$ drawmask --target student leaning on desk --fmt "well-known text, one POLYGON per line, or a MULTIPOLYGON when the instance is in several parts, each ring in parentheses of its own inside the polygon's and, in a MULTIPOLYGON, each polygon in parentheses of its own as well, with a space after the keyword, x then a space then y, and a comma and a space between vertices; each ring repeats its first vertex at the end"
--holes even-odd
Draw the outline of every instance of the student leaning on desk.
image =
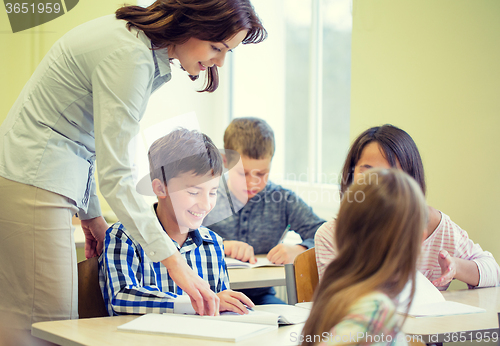
MULTIPOLYGON (((440 290, 446 290, 453 279, 457 279, 468 284, 469 288, 496 286, 500 283, 500 268, 491 253, 482 250, 481 246, 475 243, 469 238, 467 233, 451 220, 449 216, 429 206, 429 220, 424 235, 421 254, 417 264, 417 269, 423 274, 440 290)), ((345 193, 350 184, 356 181, 361 173, 367 169, 375 167, 386 168, 392 167, 400 169, 412 176, 419 184, 424 194, 426 189, 423 165, 417 146, 409 134, 403 130, 391 125, 384 125, 379 127, 373 127, 365 131, 353 142, 345 162, 341 180, 341 194, 345 193)), ((317 232, 315 238, 317 264, 320 278, 329 263, 337 256, 337 252, 334 237, 336 227, 334 219, 324 224, 317 232)))
MULTIPOLYGON (((225 252, 227 256, 252 263, 256 261, 254 254, 266 254, 270 261, 277 264, 292 263, 297 255, 314 245, 313 239, 315 231, 325 221, 314 214, 311 208, 293 192, 271 182, 268 178, 275 149, 274 133, 270 126, 262 119, 250 117, 234 119, 225 130, 224 139, 224 148, 238 153, 241 157, 242 165, 230 171, 224 177, 228 191, 224 186, 219 189, 217 203, 211 214, 203 222, 224 239, 225 252), (302 243, 298 245, 287 245, 280 243, 280 238, 288 225, 302 237, 302 243)), ((275 296, 274 289, 269 287, 243 290, 257 305, 283 302, 275 296)), ((225 156, 225 163, 230 164, 239 159, 228 152, 225 156)))
POLYGON ((144 114, 150 95, 171 78, 170 60, 176 59, 193 80, 204 70, 207 75, 207 84, 203 91, 214 92, 218 85, 217 68, 223 65, 226 54, 240 44, 261 42, 267 35, 249 0, 158 0, 148 7, 126 6, 118 9, 115 15, 105 16, 76 27, 55 43, 29 80, 0 128, 0 307, 0 315, 14 328, 29 330, 33 322, 77 318, 77 290, 76 257, 72 235, 71 217, 78 212, 86 238, 86 257, 96 256, 101 250, 104 233, 108 226, 101 215, 94 178, 95 160, 102 193, 115 213, 152 259, 163 263, 175 281, 193 298, 194 304, 200 313, 215 314, 218 300, 207 284, 196 275, 183 260, 134 186, 132 159, 128 146, 140 129, 139 122, 144 114))
MULTIPOLYGON (((243 293, 230 291, 226 265, 224 259, 222 239, 208 228, 201 226, 202 221, 213 208, 217 200, 216 196, 223 167, 222 157, 210 138, 196 131, 177 129, 154 142, 149 149, 150 176, 145 177, 138 185, 138 192, 144 191, 140 183, 151 185, 154 193, 158 198, 152 209, 166 233, 173 241, 180 254, 200 277, 209 284, 210 288, 220 299, 220 311, 231 311, 242 314, 248 312, 246 307, 254 304, 243 293)), ((177 295, 186 294, 174 282, 164 266, 158 261, 151 260, 143 248, 121 223, 117 222, 106 231, 103 253, 99 259, 100 265, 99 280, 109 315, 175 312, 178 302, 177 295)))

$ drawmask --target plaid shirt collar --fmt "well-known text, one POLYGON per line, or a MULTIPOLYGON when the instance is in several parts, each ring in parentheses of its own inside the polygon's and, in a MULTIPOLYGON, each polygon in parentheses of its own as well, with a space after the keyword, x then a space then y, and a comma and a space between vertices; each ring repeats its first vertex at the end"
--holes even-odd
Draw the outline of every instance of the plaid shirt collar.
MULTIPOLYGON (((196 248, 201 246, 204 242, 208 244, 213 244, 214 242, 207 228, 202 226, 197 229, 191 230, 188 233, 186 240, 181 247, 176 241, 172 239, 173 243, 174 243, 181 254, 190 251, 194 250, 196 248)), ((154 203, 153 208, 156 215, 156 211, 158 203, 154 203)), ((163 230, 167 233, 159 219, 158 220, 163 230)))

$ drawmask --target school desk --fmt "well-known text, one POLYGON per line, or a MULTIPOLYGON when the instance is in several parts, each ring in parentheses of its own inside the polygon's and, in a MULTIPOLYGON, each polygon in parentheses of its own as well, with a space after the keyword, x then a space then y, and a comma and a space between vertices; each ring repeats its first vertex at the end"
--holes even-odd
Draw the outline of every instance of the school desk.
MULTIPOLYGON (((498 322, 497 313, 500 309, 500 287, 471 290, 452 291, 443 293, 446 299, 484 308, 487 312, 476 314, 418 318, 407 318, 403 329, 407 334, 422 335, 423 342, 441 342, 467 340, 492 337, 494 333, 498 333, 498 322)), ((221 341, 212 341, 146 334, 138 334, 118 331, 116 327, 137 317, 131 315, 90 319, 56 321, 35 323, 32 327, 32 335, 62 345, 131 345, 139 343, 145 344, 164 343, 170 342, 179 346, 188 345, 220 345, 221 341)), ((247 345, 294 345, 298 344, 297 336, 300 334, 303 324, 281 327, 277 330, 236 343, 240 346, 247 345)))
MULTIPOLYGON (((245 269, 237 268, 239 269, 229 268, 228 272, 231 289, 241 289, 276 286, 286 286, 285 274, 285 270, 284 266, 272 266, 268 267, 262 267, 245 269)), ((258 255, 255 257, 266 257, 266 255, 258 255)))
POLYGON ((292 341, 302 332, 303 324, 284 326, 270 332, 259 335, 236 343, 226 342, 222 342, 219 340, 212 341, 203 339, 196 339, 141 333, 123 332, 117 330, 117 327, 138 317, 138 316, 129 315, 127 316, 119 316, 87 319, 44 322, 36 323, 32 325, 32 335, 45 340, 61 345, 75 346, 76 345, 107 345, 111 346, 138 345, 165 345, 188 346, 220 346, 221 344, 228 345, 246 346, 265 345, 298 345, 292 341))
POLYGON ((403 327, 403 331, 408 334, 417 335, 421 335, 425 343, 450 342, 462 342, 466 340, 477 340, 495 337, 500 340, 498 314, 500 311, 500 287, 493 287, 472 290, 460 290, 443 292, 444 299, 483 308, 487 311, 486 312, 473 314, 418 318, 408 317, 403 327))

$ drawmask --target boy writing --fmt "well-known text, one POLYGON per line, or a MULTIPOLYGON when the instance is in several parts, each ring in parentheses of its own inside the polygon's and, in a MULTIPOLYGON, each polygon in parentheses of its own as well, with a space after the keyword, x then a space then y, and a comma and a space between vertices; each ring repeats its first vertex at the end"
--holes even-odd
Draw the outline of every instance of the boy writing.
MULTIPOLYGON (((314 233, 325 221, 314 214, 311 208, 293 192, 271 182, 268 179, 275 148, 274 132, 263 119, 248 117, 234 119, 225 130, 224 139, 224 148, 228 151, 224 158, 226 165, 231 165, 241 157, 242 164, 229 171, 227 175, 227 191, 221 187, 218 192, 217 205, 210 216, 205 219, 204 225, 208 225, 224 239, 225 254, 233 258, 252 263, 256 263, 255 254, 267 254, 267 258, 272 262, 278 264, 292 263, 296 256, 305 250, 314 246, 314 233), (303 243, 296 245, 280 244, 280 238, 288 225, 301 236, 303 243), (221 216, 232 214, 225 219, 221 216), (240 155, 232 155, 233 150, 240 155)), ((256 304, 284 303, 275 296, 274 289, 268 288, 242 290, 256 304)))
MULTIPOLYGON (((222 240, 218 235, 201 225, 204 218, 213 208, 216 202, 216 193, 223 168, 222 158, 218 150, 207 136, 198 132, 178 129, 152 143, 149 152, 150 174, 153 190, 158 199, 153 208, 162 227, 171 238, 186 261, 210 286, 220 299, 220 311, 233 311, 241 314, 249 312, 244 304, 250 307, 254 305, 244 294, 230 290, 224 256, 222 240)), ((152 262, 137 241, 133 239, 120 222, 107 229, 103 253, 100 258, 100 284, 106 306, 110 315, 176 312, 184 300, 178 298, 183 292, 170 277, 165 267, 158 262, 152 262)))

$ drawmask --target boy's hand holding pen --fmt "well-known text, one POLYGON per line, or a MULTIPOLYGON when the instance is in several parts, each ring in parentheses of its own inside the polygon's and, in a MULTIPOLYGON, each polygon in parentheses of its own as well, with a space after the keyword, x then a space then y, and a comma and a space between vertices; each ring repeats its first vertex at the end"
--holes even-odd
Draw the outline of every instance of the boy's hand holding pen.
POLYGON ((287 245, 283 244, 283 240, 284 240, 287 234, 290 229, 291 225, 288 225, 285 229, 276 246, 270 250, 266 258, 273 263, 278 264, 283 264, 292 263, 296 256, 300 253, 307 249, 301 245, 287 245))
POLYGON ((283 232, 278 242, 278 244, 282 244, 282 243, 291 227, 291 226, 289 223, 283 232))

